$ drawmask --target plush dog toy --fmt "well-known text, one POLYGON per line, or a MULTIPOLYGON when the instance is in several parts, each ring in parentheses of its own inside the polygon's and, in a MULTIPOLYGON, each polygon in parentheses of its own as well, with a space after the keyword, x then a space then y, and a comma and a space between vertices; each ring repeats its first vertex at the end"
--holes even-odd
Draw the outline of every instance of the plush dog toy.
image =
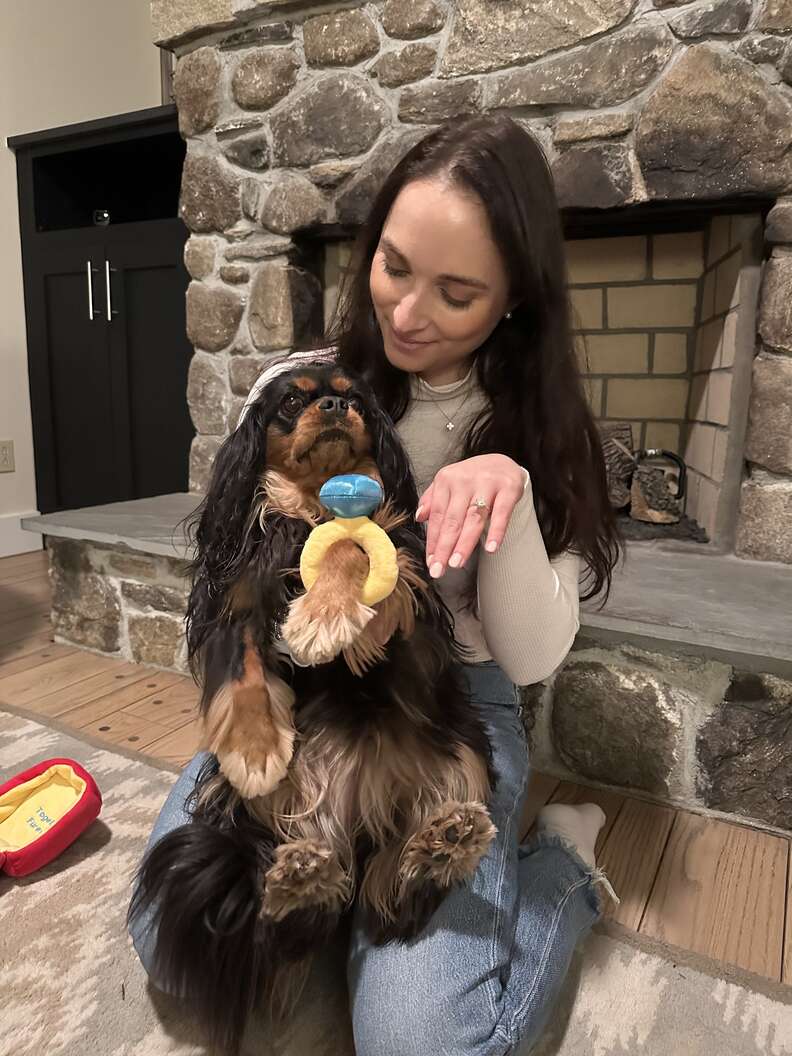
POLYGON ((396 587, 399 575, 397 551, 385 531, 369 519, 368 515, 383 501, 383 491, 377 480, 360 474, 349 474, 332 477, 320 488, 319 499, 337 517, 314 528, 305 543, 300 560, 300 575, 307 592, 292 603, 289 616, 282 630, 282 636, 289 646, 292 656, 305 665, 331 661, 345 647, 350 646, 366 624, 375 614, 374 605, 388 597, 396 587), (302 619, 307 594, 320 576, 322 563, 332 546, 343 540, 350 540, 364 550, 369 562, 369 571, 361 588, 356 620, 351 621, 322 619, 314 621, 302 619))
POLYGON ((450 890, 471 877, 495 833, 486 805, 495 782, 490 741, 460 665, 467 657, 453 636, 453 621, 424 565, 425 531, 413 518, 418 499, 407 454, 365 380, 327 363, 295 366, 267 383, 218 453, 205 499, 199 508, 192 590, 188 605, 188 647, 202 690, 200 706, 208 755, 186 805, 192 821, 167 833, 150 848, 140 868, 128 917, 144 914, 154 932, 152 973, 170 991, 181 994, 217 1049, 236 1054, 252 1007, 265 1000, 276 1021, 293 1015, 314 951, 333 936, 356 898, 373 942, 402 941, 418 935, 450 890))
POLYGON ((5 782, 0 788, 0 871, 16 877, 26 876, 48 864, 64 851, 98 816, 102 803, 101 793, 93 777, 76 761, 66 758, 53 758, 41 761, 5 782))

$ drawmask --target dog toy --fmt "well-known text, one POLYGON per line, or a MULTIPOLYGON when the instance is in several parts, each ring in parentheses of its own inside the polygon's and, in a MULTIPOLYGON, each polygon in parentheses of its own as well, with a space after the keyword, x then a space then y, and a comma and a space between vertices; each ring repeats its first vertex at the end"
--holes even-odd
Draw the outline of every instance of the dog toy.
POLYGON ((76 761, 66 758, 53 758, 39 762, 0 786, 0 872, 17 877, 28 875, 48 864, 65 850, 98 816, 102 803, 101 793, 93 777, 76 761))
POLYGON ((319 497, 321 503, 335 515, 335 519, 323 523, 312 530, 302 550, 300 568, 302 582, 308 592, 319 576, 324 556, 333 544, 343 539, 351 539, 365 551, 369 559, 369 572, 362 589, 360 600, 364 605, 371 606, 387 597, 395 588, 399 573, 396 550, 386 532, 368 517, 382 502, 384 495, 380 484, 372 478, 361 474, 345 474, 332 477, 320 488, 319 497))

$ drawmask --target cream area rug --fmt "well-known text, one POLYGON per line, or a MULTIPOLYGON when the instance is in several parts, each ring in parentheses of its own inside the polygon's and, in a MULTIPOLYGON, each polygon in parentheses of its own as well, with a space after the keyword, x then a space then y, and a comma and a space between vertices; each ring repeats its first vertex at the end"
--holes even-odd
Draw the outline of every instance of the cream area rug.
MULTIPOLYGON (((4 705, 0 713, 0 783, 39 761, 58 756, 75 759, 93 775, 103 795, 103 812, 73 845, 49 866, 22 879, 0 874, 0 1056, 208 1056, 207 1047, 176 1001, 150 985, 126 931, 125 920, 133 876, 155 820, 179 769, 69 733, 65 727, 4 705)), ((652 942, 612 925, 599 924, 579 947, 547 1031, 531 1056, 792 1056, 792 990, 652 942)), ((318 964, 305 997, 305 1011, 283 1036, 274 1039, 268 1025, 254 1016, 245 1038, 244 1056, 354 1056, 344 985, 344 952, 341 945, 318 964)))

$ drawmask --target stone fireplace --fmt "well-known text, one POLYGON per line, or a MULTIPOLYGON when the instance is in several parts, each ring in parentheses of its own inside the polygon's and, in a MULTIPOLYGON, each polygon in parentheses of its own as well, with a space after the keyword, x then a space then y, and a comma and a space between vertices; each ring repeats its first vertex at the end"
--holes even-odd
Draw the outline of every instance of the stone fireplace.
POLYGON ((592 410, 601 423, 630 423, 634 446, 664 448, 684 457, 688 470, 687 514, 700 530, 696 538, 630 542, 632 570, 601 615, 592 601, 581 606, 581 629, 572 651, 555 674, 525 690, 525 716, 536 768, 698 809, 741 815, 769 828, 792 829, 788 790, 792 767, 792 642, 792 254, 792 1, 723 0, 706 5, 667 0, 618 0, 527 4, 506 0, 389 0, 333 2, 290 0, 151 0, 155 41, 176 54, 175 94, 186 151, 180 212, 191 233, 186 248, 188 333, 195 348, 187 393, 196 433, 190 457, 190 494, 159 505, 157 545, 142 531, 115 535, 49 523, 49 535, 71 535, 53 547, 53 575, 62 588, 55 629, 72 641, 168 666, 182 667, 177 559, 186 551, 166 547, 167 518, 194 507, 223 438, 233 429, 246 395, 268 358, 320 333, 332 313, 352 239, 385 172, 432 126, 458 114, 503 110, 536 136, 550 164, 564 217, 575 340, 592 410), (105 647, 85 629, 103 620, 118 624, 105 647), (106 548, 120 546, 156 555, 120 564, 106 548), (157 607, 154 588, 164 570, 168 605, 157 607), (80 590, 94 607, 80 609, 80 590))

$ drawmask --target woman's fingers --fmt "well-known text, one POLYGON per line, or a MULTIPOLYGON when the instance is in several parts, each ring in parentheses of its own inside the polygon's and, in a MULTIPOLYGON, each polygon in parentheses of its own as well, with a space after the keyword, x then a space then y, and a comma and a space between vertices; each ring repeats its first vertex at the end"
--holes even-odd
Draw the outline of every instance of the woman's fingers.
POLYGON ((457 490, 451 494, 448 505, 431 549, 428 548, 430 556, 429 575, 435 579, 446 571, 446 566, 452 553, 458 550, 459 537, 464 531, 470 504, 470 497, 467 487, 463 490, 457 490))
POLYGON ((419 498, 415 516, 416 521, 423 522, 429 515, 431 508, 433 485, 432 483, 419 498))
POLYGON ((486 527, 487 519, 489 515, 489 501, 487 508, 478 508, 469 504, 462 530, 452 550, 448 563, 451 568, 463 567, 466 562, 478 544, 486 527))
POLYGON ((426 527, 426 547, 427 563, 431 564, 431 557, 435 551, 440 531, 450 499, 451 490, 448 484, 437 474, 432 486, 433 490, 431 506, 426 527))
POLYGON ((520 496, 519 493, 514 493, 511 488, 502 487, 496 495, 492 509, 485 547, 488 552, 494 552, 503 540, 511 514, 520 496))

